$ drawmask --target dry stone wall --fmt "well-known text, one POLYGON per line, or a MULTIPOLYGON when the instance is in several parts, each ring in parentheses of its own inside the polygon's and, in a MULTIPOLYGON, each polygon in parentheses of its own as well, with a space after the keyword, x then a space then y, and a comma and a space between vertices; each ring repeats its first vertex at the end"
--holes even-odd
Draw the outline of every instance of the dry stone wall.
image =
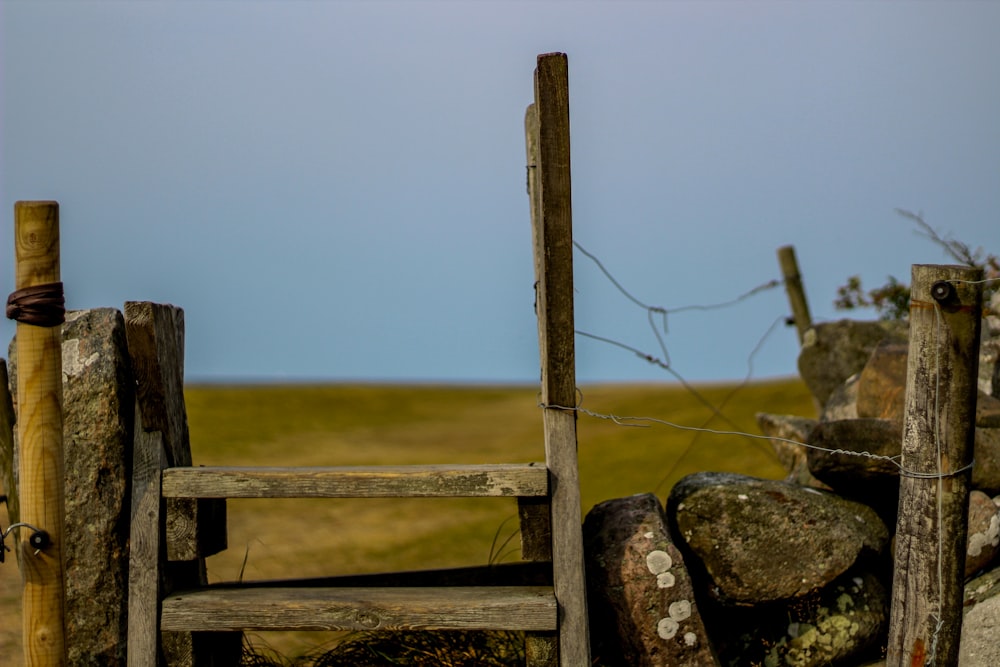
MULTIPOLYGON (((759 413, 758 424, 788 471, 785 480, 762 480, 737 475, 706 472, 687 476, 672 489, 664 510, 652 495, 609 501, 594 508, 584 523, 595 654, 607 665, 673 665, 854 666, 882 664, 888 627, 892 572, 892 540, 898 503, 899 466, 885 458, 900 455, 907 349, 905 327, 883 323, 844 321, 816 325, 806 336, 798 367, 819 408, 819 418, 759 413), (667 581, 684 581, 692 615, 683 618, 697 638, 698 662, 692 662, 690 647, 678 639, 682 624, 669 621, 672 598, 655 588, 653 572, 667 581), (662 618, 666 633, 653 633, 654 620, 662 618), (651 556, 647 564, 639 556, 644 547, 651 556), (790 444, 788 440, 805 443, 816 448, 790 444), (642 535, 655 535, 655 545, 642 535)), ((962 637, 961 667, 994 667, 1000 659, 994 632, 1000 621, 1000 399, 1000 320, 983 328, 975 441, 966 561, 966 614, 962 637)))

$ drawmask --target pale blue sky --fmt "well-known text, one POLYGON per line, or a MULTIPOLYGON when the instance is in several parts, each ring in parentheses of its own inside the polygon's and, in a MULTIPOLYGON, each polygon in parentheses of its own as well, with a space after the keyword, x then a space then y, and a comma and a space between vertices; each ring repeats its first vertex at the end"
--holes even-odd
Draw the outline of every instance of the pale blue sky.
MULTIPOLYGON (((724 302, 779 275, 775 249, 795 244, 815 319, 833 319, 836 287, 854 273, 873 286, 890 274, 908 280, 911 263, 947 263, 893 208, 921 211, 941 231, 1000 252, 1000 3, 628 2, 1 2, 0 7, 0 265, 8 292, 13 289, 13 201, 56 198, 62 205, 62 273, 70 308, 120 306, 126 299, 171 302, 187 311, 187 378, 195 380, 346 380, 533 381, 538 377, 528 206, 524 188, 523 111, 532 98, 532 72, 539 52, 567 51, 570 67, 575 235, 640 301, 668 308, 724 302)), ((672 315, 666 341, 675 371, 693 381, 741 378, 757 341, 788 308, 780 287, 725 310, 672 315)), ((617 294, 589 259, 576 255, 577 328, 662 356, 645 314, 617 294)), ((577 343, 579 381, 651 380, 669 377, 622 349, 581 337, 577 343)), ((768 338, 754 362, 757 377, 793 374, 797 349, 794 331, 781 327, 768 338)), ((0 333, 8 341, 14 325, 4 320, 0 333)))

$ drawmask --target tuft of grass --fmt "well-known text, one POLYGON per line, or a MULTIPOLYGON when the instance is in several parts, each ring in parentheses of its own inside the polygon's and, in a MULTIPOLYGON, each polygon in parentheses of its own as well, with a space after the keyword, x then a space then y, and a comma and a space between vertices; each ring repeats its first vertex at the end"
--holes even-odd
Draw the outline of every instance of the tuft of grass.
POLYGON ((331 648, 322 648, 289 661, 272 650, 245 643, 240 667, 394 667, 402 665, 414 667, 521 667, 525 662, 523 633, 502 631, 494 632, 463 632, 459 631, 439 632, 355 632, 331 648))

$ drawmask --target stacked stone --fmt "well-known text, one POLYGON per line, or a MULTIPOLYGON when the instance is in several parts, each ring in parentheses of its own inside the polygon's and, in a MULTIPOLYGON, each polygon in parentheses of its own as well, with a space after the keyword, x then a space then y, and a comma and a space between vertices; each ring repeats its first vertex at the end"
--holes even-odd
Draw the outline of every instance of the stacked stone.
MULTIPOLYGON (((816 325, 806 335, 799 361, 800 373, 820 407, 819 419, 761 413, 757 421, 789 473, 783 481, 763 480, 737 475, 705 472, 687 476, 672 489, 664 511, 653 495, 608 501, 592 509, 584 524, 595 652, 605 665, 764 665, 769 666, 878 665, 886 642, 892 574, 892 532, 896 526, 903 413, 907 356, 906 330, 896 324, 844 321, 816 325), (683 600, 683 621, 675 618, 683 600)), ((987 322, 983 329, 966 563, 966 614, 962 638, 962 667, 1000 664, 1000 650, 992 634, 1000 618, 1000 474, 1000 322, 987 322)))

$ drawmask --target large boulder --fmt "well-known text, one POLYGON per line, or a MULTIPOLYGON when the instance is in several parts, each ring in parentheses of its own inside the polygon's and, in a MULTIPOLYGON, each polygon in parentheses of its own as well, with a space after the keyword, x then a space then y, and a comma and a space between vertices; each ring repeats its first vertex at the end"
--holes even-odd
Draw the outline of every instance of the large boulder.
POLYGON ((670 539, 659 501, 652 493, 607 501, 596 506, 588 513, 583 526, 586 560, 592 643, 603 664, 645 667, 698 667, 718 664, 696 604, 692 583, 680 553, 670 539))
POLYGON ((871 508, 826 492, 782 482, 726 473, 697 473, 684 478, 672 489, 668 503, 668 519, 676 530, 674 534, 695 557, 711 580, 709 592, 724 602, 740 605, 750 605, 805 596, 826 586, 853 567, 863 556, 879 556, 888 545, 889 533, 883 522, 871 508))
POLYGON ((799 373, 819 405, 825 405, 831 394, 851 376, 861 371, 876 346, 886 338, 903 341, 906 335, 906 324, 882 321, 867 322, 846 319, 837 321, 816 324, 805 333, 798 360, 799 373))

